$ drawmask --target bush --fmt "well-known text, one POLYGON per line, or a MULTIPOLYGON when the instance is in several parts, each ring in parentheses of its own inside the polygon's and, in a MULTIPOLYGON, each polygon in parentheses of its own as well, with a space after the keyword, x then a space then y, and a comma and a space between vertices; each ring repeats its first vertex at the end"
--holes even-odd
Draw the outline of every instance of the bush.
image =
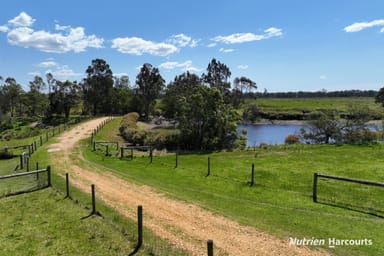
POLYGON ((285 144, 299 144, 300 142, 300 136, 296 134, 292 134, 288 135, 285 139, 285 144))
POLYGON ((8 159, 13 158, 13 156, 12 152, 10 152, 6 147, 4 150, 0 150, 0 159, 8 159))
POLYGON ((176 149, 179 137, 179 131, 174 129, 153 129, 148 131, 138 128, 137 123, 139 117, 139 113, 133 112, 124 116, 119 129, 121 135, 125 140, 134 145, 151 145, 157 149, 165 149, 171 150, 176 149))
POLYGON ((349 131, 344 134, 344 141, 345 143, 354 144, 366 144, 375 143, 378 139, 378 133, 370 130, 368 129, 361 129, 363 130, 359 130, 349 131))
POLYGON ((243 115, 243 120, 247 121, 254 122, 259 118, 260 118, 261 113, 260 110, 256 104, 251 104, 244 110, 243 115))

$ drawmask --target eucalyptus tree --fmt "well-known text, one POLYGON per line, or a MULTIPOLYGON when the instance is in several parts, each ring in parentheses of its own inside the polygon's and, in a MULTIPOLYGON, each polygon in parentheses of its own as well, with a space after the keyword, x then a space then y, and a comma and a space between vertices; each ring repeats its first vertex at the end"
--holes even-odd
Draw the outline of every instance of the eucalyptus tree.
POLYGON ((257 89, 257 87, 256 82, 255 82, 248 78, 243 76, 239 77, 236 77, 234 80, 234 89, 235 89, 239 90, 242 94, 247 93, 251 93, 252 91, 257 89))
POLYGON ((231 72, 229 68, 224 64, 214 58, 213 58, 209 64, 208 65, 206 74, 204 73, 202 74, 202 78, 203 82, 207 84, 212 88, 218 88, 224 96, 229 90, 230 88, 230 82, 228 82, 229 79, 231 75, 231 72))
POLYGON ((178 103, 180 98, 183 97, 189 98, 193 93, 195 88, 199 85, 201 85, 201 79, 197 75, 187 72, 184 73, 175 77, 173 82, 172 82, 167 86, 164 97, 162 103, 164 111, 164 115, 170 118, 174 118, 176 113, 180 107, 178 103))
POLYGON ((136 87, 137 95, 142 105, 142 113, 148 121, 150 116, 153 112, 156 104, 156 100, 165 86, 165 82, 157 68, 146 62, 141 68, 139 73, 136 78, 136 87))
POLYGON ((84 80, 83 85, 83 92, 84 102, 85 106, 90 106, 88 110, 92 111, 92 115, 103 114, 107 114, 111 113, 112 109, 113 99, 113 73, 106 61, 102 59, 94 59, 91 64, 86 70, 87 76, 84 80))
POLYGON ((6 78, 5 83, 2 87, 2 89, 5 101, 3 104, 4 104, 4 108, 6 112, 10 111, 10 116, 13 118, 16 112, 16 108, 17 104, 21 102, 21 96, 24 92, 20 84, 18 84, 14 78, 10 77, 6 78))
POLYGON ((43 79, 39 76, 35 76, 33 81, 29 81, 29 87, 30 89, 28 93, 26 94, 24 103, 26 104, 28 114, 32 116, 42 116, 49 113, 47 111, 49 107, 49 103, 47 95, 43 93, 43 91, 46 87, 46 85, 43 79))
POLYGON ((114 102, 113 106, 112 111, 115 114, 125 114, 136 110, 132 105, 134 96, 133 91, 130 87, 130 81, 128 76, 126 75, 122 75, 122 76, 114 78, 114 83, 113 94, 114 102))

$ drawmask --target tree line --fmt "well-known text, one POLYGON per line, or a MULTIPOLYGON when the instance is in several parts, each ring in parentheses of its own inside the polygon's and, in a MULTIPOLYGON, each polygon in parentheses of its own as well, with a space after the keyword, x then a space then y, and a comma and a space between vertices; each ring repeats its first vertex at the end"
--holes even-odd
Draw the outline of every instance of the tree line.
POLYGON ((324 90, 313 92, 309 91, 287 92, 269 92, 265 90, 264 92, 258 92, 253 95, 259 98, 317 98, 340 97, 375 97, 378 92, 375 90, 350 90, 328 91, 324 90))
POLYGON ((2 121, 22 116, 33 116, 49 120, 58 116, 68 117, 73 112, 84 115, 106 115, 116 114, 120 115, 132 112, 138 112, 141 119, 149 121, 153 116, 161 116, 174 120, 178 125, 181 135, 178 142, 180 146, 193 149, 219 149, 233 147, 237 137, 236 125, 240 121, 240 117, 234 109, 239 106, 247 93, 251 93, 257 88, 256 83, 246 77, 235 78, 232 89, 229 79, 231 75, 230 69, 224 64, 214 59, 209 63, 205 73, 200 76, 186 72, 175 77, 175 79, 167 85, 157 68, 148 63, 143 64, 132 87, 128 76, 115 77, 108 63, 102 59, 94 59, 85 71, 86 77, 79 82, 75 81, 61 81, 57 79, 50 73, 46 74, 46 80, 39 76, 35 76, 33 81, 29 82, 29 91, 24 91, 21 85, 13 78, 9 77, 4 79, 0 76, 0 117, 2 121))

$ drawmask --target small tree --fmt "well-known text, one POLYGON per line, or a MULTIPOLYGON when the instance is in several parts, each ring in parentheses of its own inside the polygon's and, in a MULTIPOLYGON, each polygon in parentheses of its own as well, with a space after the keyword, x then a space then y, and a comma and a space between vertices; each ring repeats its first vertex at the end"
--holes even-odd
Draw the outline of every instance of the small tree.
POLYGON ((380 88, 380 89, 376 95, 375 98, 375 102, 377 103, 381 103, 384 108, 384 87, 382 88, 380 88))
POLYGON ((310 114, 309 119, 308 129, 301 128, 301 133, 304 139, 311 142, 318 143, 323 143, 328 144, 331 139, 336 141, 340 141, 341 135, 340 118, 336 112, 328 111, 330 112, 315 112, 310 114))
POLYGON ((188 149, 195 150, 212 150, 228 148, 234 148, 237 137, 237 122, 239 121, 239 117, 237 113, 230 105, 226 104, 220 91, 216 88, 209 88, 200 84, 194 90, 193 94, 188 98, 184 97, 179 100, 179 105, 180 107, 177 113, 176 120, 178 121, 181 134, 180 139, 181 146, 188 149))

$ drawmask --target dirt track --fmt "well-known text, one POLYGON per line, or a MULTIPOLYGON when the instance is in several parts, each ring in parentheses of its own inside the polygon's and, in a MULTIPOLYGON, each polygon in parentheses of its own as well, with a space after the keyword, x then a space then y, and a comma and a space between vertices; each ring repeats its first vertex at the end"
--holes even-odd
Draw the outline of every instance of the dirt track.
POLYGON ((314 251, 307 248, 289 245, 288 240, 281 240, 253 228, 240 225, 236 222, 209 212, 196 205, 172 199, 145 185, 140 186, 120 178, 105 170, 103 172, 91 171, 98 167, 92 167, 92 170, 81 168, 76 164, 75 154, 70 154, 77 147, 76 143, 81 139, 89 137, 92 130, 105 119, 99 118, 84 123, 58 136, 59 142, 50 146, 55 162, 68 170, 71 176, 71 182, 88 193, 90 184, 95 184, 98 198, 117 210, 122 214, 131 218, 136 218, 136 208, 139 204, 143 206, 144 216, 144 225, 154 231, 157 235, 169 239, 174 245, 187 250, 193 255, 206 255, 206 240, 213 239, 215 247, 215 255, 234 255, 238 256, 271 255, 329 255, 322 251, 314 251))

